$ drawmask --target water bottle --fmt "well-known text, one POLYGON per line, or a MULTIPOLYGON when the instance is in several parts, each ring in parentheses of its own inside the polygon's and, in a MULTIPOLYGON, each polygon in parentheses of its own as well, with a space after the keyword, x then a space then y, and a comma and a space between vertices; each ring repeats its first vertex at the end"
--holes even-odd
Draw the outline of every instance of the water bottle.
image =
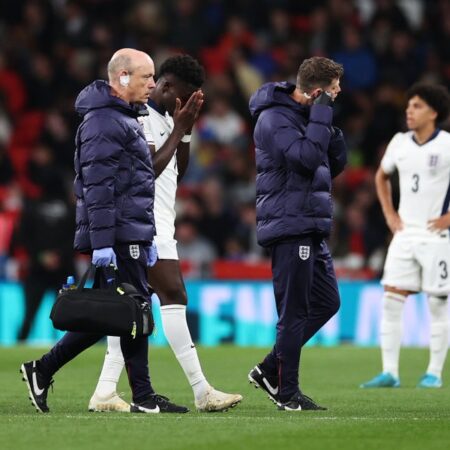
POLYGON ((76 288, 75 280, 74 276, 71 275, 67 277, 67 279, 66 284, 68 285, 68 289, 71 290, 77 289, 76 288))
POLYGON ((71 290, 76 289, 75 281, 74 276, 70 275, 71 276, 68 276, 66 281, 62 286, 62 288, 60 292, 63 291, 71 290))

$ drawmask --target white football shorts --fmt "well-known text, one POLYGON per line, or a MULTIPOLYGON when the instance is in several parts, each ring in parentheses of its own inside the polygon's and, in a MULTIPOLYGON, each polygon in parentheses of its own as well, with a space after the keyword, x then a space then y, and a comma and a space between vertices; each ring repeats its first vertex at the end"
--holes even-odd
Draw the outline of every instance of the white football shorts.
POLYGON ((447 233, 447 237, 441 238, 437 237, 432 240, 412 238, 400 232, 395 234, 389 247, 385 264, 383 277, 381 281, 383 285, 416 292, 424 292, 431 295, 440 296, 447 296, 450 292, 450 240, 447 233))
POLYGON ((177 251, 177 241, 171 237, 156 235, 154 239, 157 247, 158 259, 178 260, 179 259, 177 251))

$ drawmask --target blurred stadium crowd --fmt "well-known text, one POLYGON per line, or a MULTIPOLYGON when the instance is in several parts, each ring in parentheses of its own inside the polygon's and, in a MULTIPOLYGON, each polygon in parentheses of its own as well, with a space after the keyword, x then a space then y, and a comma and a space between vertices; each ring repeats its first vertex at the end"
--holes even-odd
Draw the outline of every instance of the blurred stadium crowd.
POLYGON ((255 172, 251 122, 247 107, 251 94, 265 81, 294 80, 302 59, 315 55, 328 56, 344 65, 343 91, 335 106, 335 124, 343 129, 349 148, 349 167, 334 183, 336 221, 330 244, 340 276, 375 277, 380 273, 389 236, 374 190, 373 175, 388 141, 399 130, 404 129, 404 97, 406 89, 417 80, 450 84, 450 0, 444 0, 171 0, 0 0, 0 279, 22 279, 29 271, 63 273, 71 270, 73 229, 72 166, 75 130, 79 122, 73 107, 78 92, 96 78, 107 78, 103 70, 114 51, 121 47, 135 47, 150 54, 158 67, 166 57, 179 53, 188 53, 199 59, 206 69, 205 104, 194 134, 190 167, 179 189, 177 237, 186 276, 266 277, 270 272, 267 254, 256 244, 254 194, 255 172))

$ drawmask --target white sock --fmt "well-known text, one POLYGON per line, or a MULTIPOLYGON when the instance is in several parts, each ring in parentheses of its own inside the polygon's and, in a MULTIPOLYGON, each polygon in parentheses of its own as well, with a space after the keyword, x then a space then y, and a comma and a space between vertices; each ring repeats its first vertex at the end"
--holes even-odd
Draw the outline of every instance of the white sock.
POLYGON ((107 341, 108 345, 103 366, 95 392, 99 396, 103 398, 110 396, 112 393, 116 392, 117 386, 120 376, 125 364, 120 345, 120 337, 108 336, 107 341))
POLYGON ((429 296, 428 299, 431 321, 430 332, 431 330, 430 345, 430 358, 427 372, 440 378, 447 354, 449 334, 448 305, 447 299, 445 299, 433 296, 429 296))
POLYGON ((194 392, 195 399, 200 399, 209 387, 209 385, 202 371, 196 350, 191 338, 186 319, 186 305, 167 305, 161 307, 161 313, 162 323, 165 335, 194 392))
POLYGON ((406 296, 399 294, 386 291, 383 296, 383 304, 381 326, 381 345, 383 372, 388 372, 395 377, 399 378, 399 358, 402 335, 402 316, 404 305, 406 300, 406 296))

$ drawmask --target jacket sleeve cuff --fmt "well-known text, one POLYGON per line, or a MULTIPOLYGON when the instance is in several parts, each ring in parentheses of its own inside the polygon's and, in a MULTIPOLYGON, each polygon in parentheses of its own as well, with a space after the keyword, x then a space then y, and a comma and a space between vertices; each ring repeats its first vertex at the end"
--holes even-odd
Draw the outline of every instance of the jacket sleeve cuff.
POLYGON ((325 105, 318 104, 311 106, 310 115, 310 120, 317 123, 321 123, 327 126, 331 126, 333 115, 333 111, 332 107, 325 105))
POLYGON ((115 243, 115 235, 114 230, 104 230, 95 231, 90 231, 91 249, 98 249, 108 247, 113 247, 115 243))

